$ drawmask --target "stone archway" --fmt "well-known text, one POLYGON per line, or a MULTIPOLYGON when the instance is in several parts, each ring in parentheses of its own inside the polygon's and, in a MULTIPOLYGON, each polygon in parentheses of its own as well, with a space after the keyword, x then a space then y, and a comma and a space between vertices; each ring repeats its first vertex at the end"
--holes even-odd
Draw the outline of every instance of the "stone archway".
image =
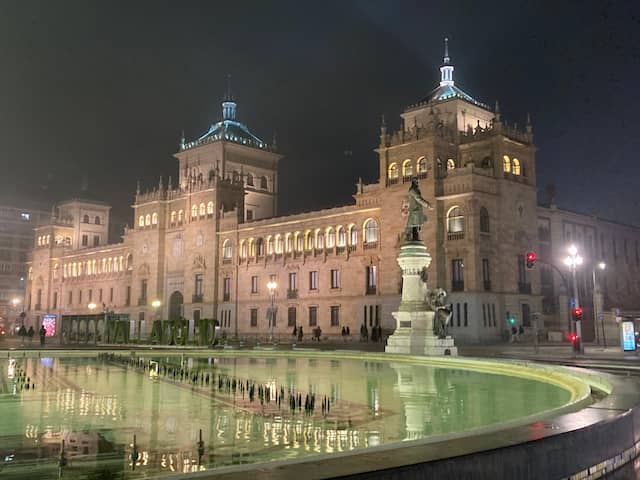
POLYGON ((180 319, 182 315, 183 299, 183 295, 178 291, 174 291, 171 295, 169 301, 169 320, 176 320, 180 319))

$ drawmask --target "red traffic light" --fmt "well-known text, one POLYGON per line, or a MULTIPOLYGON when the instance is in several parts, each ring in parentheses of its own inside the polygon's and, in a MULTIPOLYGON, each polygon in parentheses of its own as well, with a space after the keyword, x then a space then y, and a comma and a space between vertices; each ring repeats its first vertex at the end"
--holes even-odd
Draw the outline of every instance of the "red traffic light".
POLYGON ((575 343, 577 339, 577 335, 575 333, 571 333, 569 336, 569 339, 571 343, 575 343))
POLYGON ((526 254, 526 264, 527 268, 532 268, 534 265, 536 261, 537 257, 535 253, 536 252, 531 251, 526 254))
POLYGON ((583 316, 583 309, 580 307, 575 307, 572 311, 572 313, 575 321, 576 320, 582 320, 583 316))

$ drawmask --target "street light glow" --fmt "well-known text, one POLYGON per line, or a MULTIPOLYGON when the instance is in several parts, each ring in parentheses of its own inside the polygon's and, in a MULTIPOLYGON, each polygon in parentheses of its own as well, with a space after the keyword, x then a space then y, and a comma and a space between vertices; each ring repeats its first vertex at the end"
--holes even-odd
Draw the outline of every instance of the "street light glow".
POLYGON ((269 283, 268 281, 267 287, 271 294, 277 287, 277 283, 274 281, 270 281, 269 283))
POLYGON ((577 254, 577 247, 575 245, 571 245, 568 250, 570 255, 572 256, 576 256, 577 254))
POLYGON ((152 305, 153 308, 157 308, 161 306, 161 301, 156 299, 157 300, 153 300, 151 305, 152 305))
POLYGON ((13 298, 12 301, 13 306, 15 307, 20 303, 20 299, 18 298, 13 298))
POLYGON ((94 303, 92 302, 88 304, 88 308, 91 310, 94 310, 95 309, 97 305, 94 303))
POLYGON ((605 262, 599 262, 598 267, 602 270, 603 270, 607 267, 606 266, 605 262))

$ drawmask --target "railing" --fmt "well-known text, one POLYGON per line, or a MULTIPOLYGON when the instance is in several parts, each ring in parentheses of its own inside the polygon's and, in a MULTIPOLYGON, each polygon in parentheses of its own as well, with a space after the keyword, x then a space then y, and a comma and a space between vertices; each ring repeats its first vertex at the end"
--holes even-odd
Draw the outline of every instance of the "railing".
POLYGON ((147 298, 139 298, 138 301, 138 306, 142 306, 147 305, 147 298))
POLYGON ((484 290, 486 291, 490 291, 491 289, 491 281, 489 280, 484 280, 483 285, 484 283, 484 290))
POLYGON ((365 242, 363 245, 363 249, 365 250, 372 249, 376 249, 378 246, 378 242, 376 241, 372 242, 365 242))
POLYGON ((230 264, 232 263, 232 259, 230 258, 223 258, 223 259, 222 263, 225 264, 230 264))
POLYGON ((428 175, 427 176, 427 171, 422 171, 424 172, 418 172, 417 177, 420 179, 426 179, 428 175))
POLYGON ((337 246, 336 249, 336 254, 341 254, 345 252, 345 246, 337 246))
POLYGON ((294 299, 298 298, 298 290, 296 289, 288 289, 287 292, 287 298, 290 299, 294 299))
POLYGON ((387 180, 387 184, 388 186, 398 184, 399 182, 399 177, 394 177, 396 178, 388 178, 387 180))
POLYGON ((193 294, 192 297, 192 303, 202 303, 203 301, 203 294, 193 294))
POLYGON ((352 252, 356 251, 357 247, 356 245, 349 245, 347 248, 348 253, 352 253, 352 252))
POLYGON ((375 295, 377 292, 377 286, 375 285, 367 285, 365 293, 367 295, 375 295))
POLYGON ((531 284, 529 283, 523 283, 519 282, 518 285, 518 289, 519 293, 524 294, 531 294, 531 284))
POLYGON ((464 281, 462 280, 454 280, 452 281, 451 290, 454 291, 464 291, 464 281))
POLYGON ((450 240, 459 240, 464 239, 464 231, 460 231, 462 232, 448 232, 447 235, 447 239, 450 240))

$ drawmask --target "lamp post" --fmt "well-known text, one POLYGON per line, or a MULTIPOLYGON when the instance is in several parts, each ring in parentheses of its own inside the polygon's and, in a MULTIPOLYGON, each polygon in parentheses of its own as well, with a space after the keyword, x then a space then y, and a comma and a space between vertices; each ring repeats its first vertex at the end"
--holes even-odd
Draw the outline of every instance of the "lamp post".
MULTIPOLYGON (((19 304, 20 306, 21 301, 18 297, 12 299, 12 303, 13 307, 16 312, 16 324, 18 320, 18 315, 17 313, 19 304)), ((14 325, 12 328, 11 335, 15 334, 16 326, 14 323, 14 325)))
MULTIPOLYGON (((162 304, 160 300, 158 299, 154 299, 151 304, 154 310, 154 313, 152 321, 152 330, 154 327, 154 321, 158 320, 158 311, 162 304)), ((139 330, 139 335, 140 333, 140 328, 139 330)))
MULTIPOLYGON (((597 330, 597 321, 599 320, 601 324, 603 345, 606 349, 606 340, 604 322, 604 316, 602 311, 601 304, 602 296, 600 292, 600 286, 596 272, 596 265, 594 265, 592 269, 593 289, 593 297, 594 319, 594 325, 597 330)), ((605 262, 600 261, 597 265, 597 269, 604 270, 606 266, 605 262)))
MULTIPOLYGON (((573 245, 568 248, 569 255, 564 259, 564 263, 571 269, 573 284, 574 304, 574 308, 580 307, 578 292, 578 287, 576 277, 576 267, 583 263, 583 258, 579 255, 576 247, 573 245)), ((580 353, 584 352, 581 324, 581 320, 575 320, 575 328, 576 334, 579 339, 580 353)))
POLYGON ((275 324, 275 318, 277 309, 274 304, 275 302, 275 296, 277 287, 277 283, 273 280, 268 282, 267 287, 269 292, 271 303, 269 314, 270 339, 272 343, 274 339, 273 332, 275 324))
MULTIPOLYGON (((87 306, 91 313, 92 316, 97 306, 94 302, 90 302, 87 306)), ((94 343, 98 344, 97 343, 97 321, 98 320, 94 319, 94 343)), ((87 331, 88 329, 88 322, 87 324, 87 331)))

